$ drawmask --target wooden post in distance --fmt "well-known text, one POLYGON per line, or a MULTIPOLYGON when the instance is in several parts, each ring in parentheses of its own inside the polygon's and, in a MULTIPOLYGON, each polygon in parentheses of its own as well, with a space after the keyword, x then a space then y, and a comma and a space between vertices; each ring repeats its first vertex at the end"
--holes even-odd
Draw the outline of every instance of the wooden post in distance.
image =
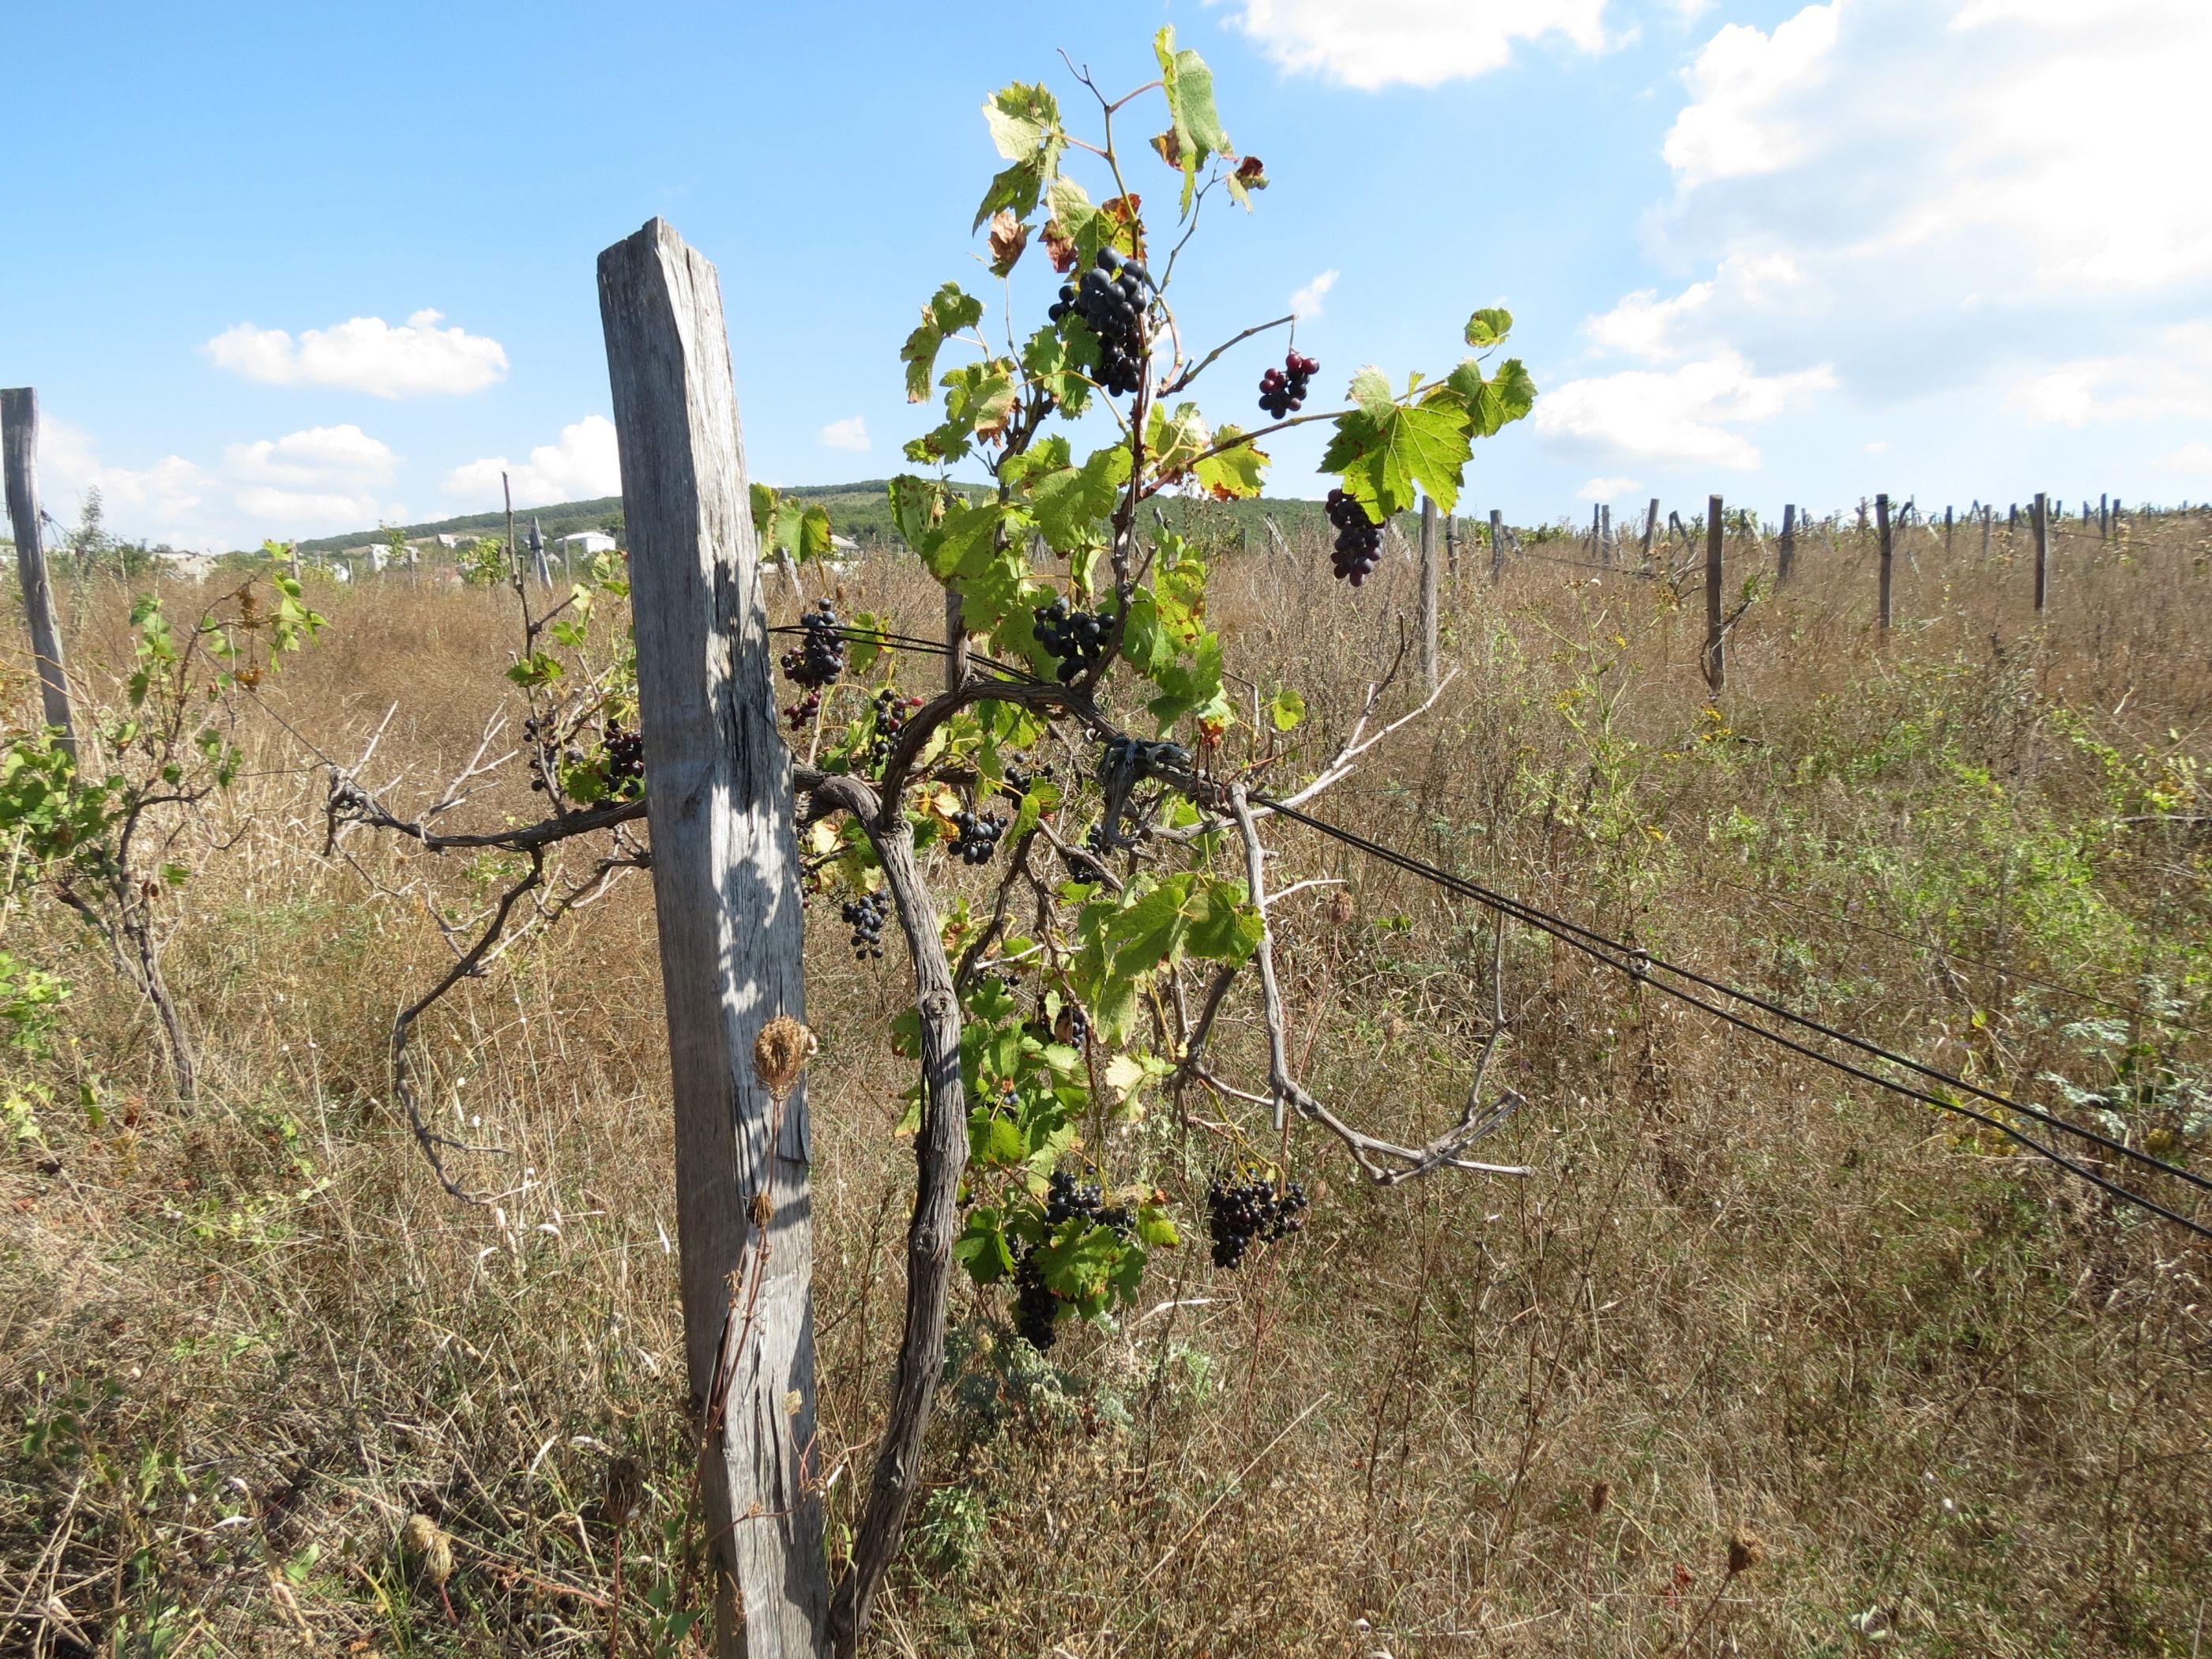
POLYGON ((74 763, 77 753, 64 659, 45 555, 36 480, 38 411, 34 388, 0 389, 0 462, 4 464, 5 497, 15 544, 17 566, 40 691, 44 723, 60 731, 59 744, 74 763))
POLYGON ((1886 494, 1878 494, 1874 500, 1879 541, 1878 614, 1879 625, 1885 633, 1891 628, 1893 613, 1893 544, 1888 499, 1886 494))
POLYGON ((1726 687, 1725 644, 1723 605, 1724 575, 1724 510, 1723 496, 1717 495, 1709 497, 1705 580, 1706 636, 1703 665, 1707 685, 1716 695, 1726 687))
POLYGON ((2047 607, 2050 514, 2050 504, 2045 492, 2037 492, 2032 510, 2034 570, 2034 610, 2040 615, 2047 607))

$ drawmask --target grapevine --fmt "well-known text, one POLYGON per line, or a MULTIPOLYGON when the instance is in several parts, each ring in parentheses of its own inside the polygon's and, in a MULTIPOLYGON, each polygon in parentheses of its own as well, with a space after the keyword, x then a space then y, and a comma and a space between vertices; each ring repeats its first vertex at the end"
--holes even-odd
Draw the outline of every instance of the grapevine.
POLYGON ((1262 373, 1259 399, 1261 409, 1273 418, 1279 420, 1303 408, 1311 378, 1318 370, 1318 362, 1301 355, 1293 349, 1287 352, 1282 368, 1271 368, 1262 373))

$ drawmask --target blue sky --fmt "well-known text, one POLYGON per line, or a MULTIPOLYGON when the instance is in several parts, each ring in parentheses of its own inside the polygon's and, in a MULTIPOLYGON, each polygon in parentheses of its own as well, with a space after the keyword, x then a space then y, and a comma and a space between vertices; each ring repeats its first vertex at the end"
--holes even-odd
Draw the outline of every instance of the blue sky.
MULTIPOLYGON (((1540 393, 1537 417, 1480 448, 1468 502, 1524 520, 1641 501, 1839 504, 1878 489, 1930 502, 2113 492, 2135 500, 2212 496, 2212 198, 2195 176, 2212 150, 2212 6, 2187 0, 1176 0, 1104 8, 869 3, 826 7, 632 5, 15 7, 9 213, 37 252, 0 263, 0 382, 40 389, 48 509, 66 522, 95 484, 122 532, 215 548, 496 507, 501 462, 529 503, 615 488, 592 264, 599 250, 659 213, 720 264, 752 471, 777 483, 886 475, 927 412, 904 404, 896 352, 922 299, 947 278, 988 288, 967 225, 996 161, 977 105, 1008 80, 1047 78, 1080 115, 1058 47, 1117 90, 1150 77, 1150 33, 1167 21, 1214 64, 1225 127, 1273 179, 1253 215, 1214 211, 1177 278, 1178 308, 1192 337, 1226 335, 1326 282, 1297 337, 1332 392, 1361 365, 1443 371, 1473 307, 1505 303, 1540 393)), ((1279 350, 1256 343, 1201 383, 1215 419, 1252 419, 1251 386, 1279 350)), ((1316 434, 1279 441, 1273 490, 1318 495, 1316 434)), ((1170 204, 1174 175, 1146 154, 1131 180, 1156 210, 1170 204)), ((1052 284, 1036 254, 1016 273, 1017 306, 1041 313, 1052 284)))

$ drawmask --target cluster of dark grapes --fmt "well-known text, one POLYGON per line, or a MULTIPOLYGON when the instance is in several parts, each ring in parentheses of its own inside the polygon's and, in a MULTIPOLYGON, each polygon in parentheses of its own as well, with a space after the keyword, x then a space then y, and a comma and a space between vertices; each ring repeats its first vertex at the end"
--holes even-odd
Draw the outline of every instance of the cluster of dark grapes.
POLYGON ((1055 598, 1049 605, 1033 610, 1036 637, 1047 653, 1059 660, 1058 678, 1062 684, 1071 684, 1080 675, 1091 670, 1104 656, 1108 635, 1107 618, 1099 613, 1071 610, 1064 598, 1055 598))
POLYGON ((1357 587, 1380 562, 1382 526, 1371 520, 1363 504, 1340 489, 1333 489, 1327 498, 1326 509, 1329 522, 1338 532, 1332 556, 1334 574, 1338 579, 1347 579, 1357 587))
POLYGON ((605 773, 611 793, 629 794, 626 786, 633 782, 641 784, 644 777, 641 736, 611 720, 606 726, 603 740, 605 773))
POLYGON ((1105 1204, 1101 1186, 1096 1183, 1080 1183, 1065 1171, 1056 1170, 1050 1176, 1045 1205, 1045 1218, 1048 1226, 1055 1228, 1066 1220, 1079 1218, 1095 1225, 1104 1226, 1126 1239, 1133 1226, 1133 1218, 1125 1206, 1105 1204))
POLYGON ((783 654, 780 661, 786 674, 801 687, 818 688, 834 684, 841 677, 847 664, 848 647, 841 631, 843 625, 830 601, 823 599, 801 615, 799 621, 805 632, 799 646, 783 654))
POLYGON ((1266 369, 1261 380, 1259 402, 1262 410, 1278 421, 1302 407, 1312 376, 1318 371, 1318 362, 1293 350, 1287 353, 1283 368, 1266 369))
POLYGON ((884 953, 881 939, 888 908, 888 894, 880 890, 864 894, 842 904, 842 919, 853 928, 851 944, 856 960, 882 959, 884 953))
MULTIPOLYGON (((1017 1244, 1013 1316, 1016 1333, 1042 1353, 1050 1348, 1057 1339, 1056 1323, 1064 1302, 1046 1285, 1035 1247, 1017 1244)), ((1067 1172, 1055 1170, 1049 1178, 1043 1217, 1049 1229, 1073 1218, 1106 1228, 1126 1239, 1134 1229, 1134 1218, 1126 1206, 1106 1203, 1099 1184, 1079 1182, 1067 1172)))
POLYGON ((1026 770, 1018 766, 1008 765, 1004 770, 1004 783, 1007 790, 1015 796, 1024 796, 1039 782, 1051 781, 1055 775, 1054 767, 1048 763, 1034 772, 1026 770))
POLYGON ((953 820, 957 832, 951 850, 969 866, 979 866, 991 860, 1006 826, 1006 819, 996 815, 980 815, 964 811, 956 814, 953 820))
POLYGON ((884 763, 909 718, 921 708, 922 701, 918 696, 902 696, 888 687, 878 692, 874 705, 874 732, 866 755, 870 767, 879 767, 884 763))
POLYGON ((1261 1180, 1231 1181, 1216 1177, 1207 1192, 1208 1224, 1213 1265, 1225 1268, 1237 1267, 1253 1242, 1273 1242, 1303 1231, 1298 1216, 1309 1202, 1301 1183, 1291 1181, 1279 1194, 1272 1182, 1261 1180))
POLYGON ((1083 1011, 1071 1003, 1063 1007, 1054 1024, 1054 1037, 1080 1051, 1087 1045, 1089 1032, 1087 1018, 1083 1011))
POLYGON ((1097 380, 1112 395, 1124 395, 1136 391, 1146 349, 1146 290, 1152 279, 1141 265, 1123 260, 1116 250, 1106 246, 1099 250, 1094 268, 1060 290, 1059 301, 1048 310, 1049 319, 1056 324, 1071 313, 1079 316, 1100 341, 1100 357, 1097 380))

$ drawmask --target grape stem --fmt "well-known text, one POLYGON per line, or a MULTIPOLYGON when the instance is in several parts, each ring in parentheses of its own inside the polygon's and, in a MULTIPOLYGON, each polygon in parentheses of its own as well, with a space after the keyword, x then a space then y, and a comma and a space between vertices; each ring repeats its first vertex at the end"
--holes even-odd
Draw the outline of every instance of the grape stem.
POLYGON ((1161 388, 1161 396, 1172 395, 1188 387, 1206 368, 1228 351, 1245 340, 1277 327, 1295 324, 1297 314, 1293 313, 1262 324, 1247 328, 1217 347, 1194 365, 1188 368, 1161 388))

